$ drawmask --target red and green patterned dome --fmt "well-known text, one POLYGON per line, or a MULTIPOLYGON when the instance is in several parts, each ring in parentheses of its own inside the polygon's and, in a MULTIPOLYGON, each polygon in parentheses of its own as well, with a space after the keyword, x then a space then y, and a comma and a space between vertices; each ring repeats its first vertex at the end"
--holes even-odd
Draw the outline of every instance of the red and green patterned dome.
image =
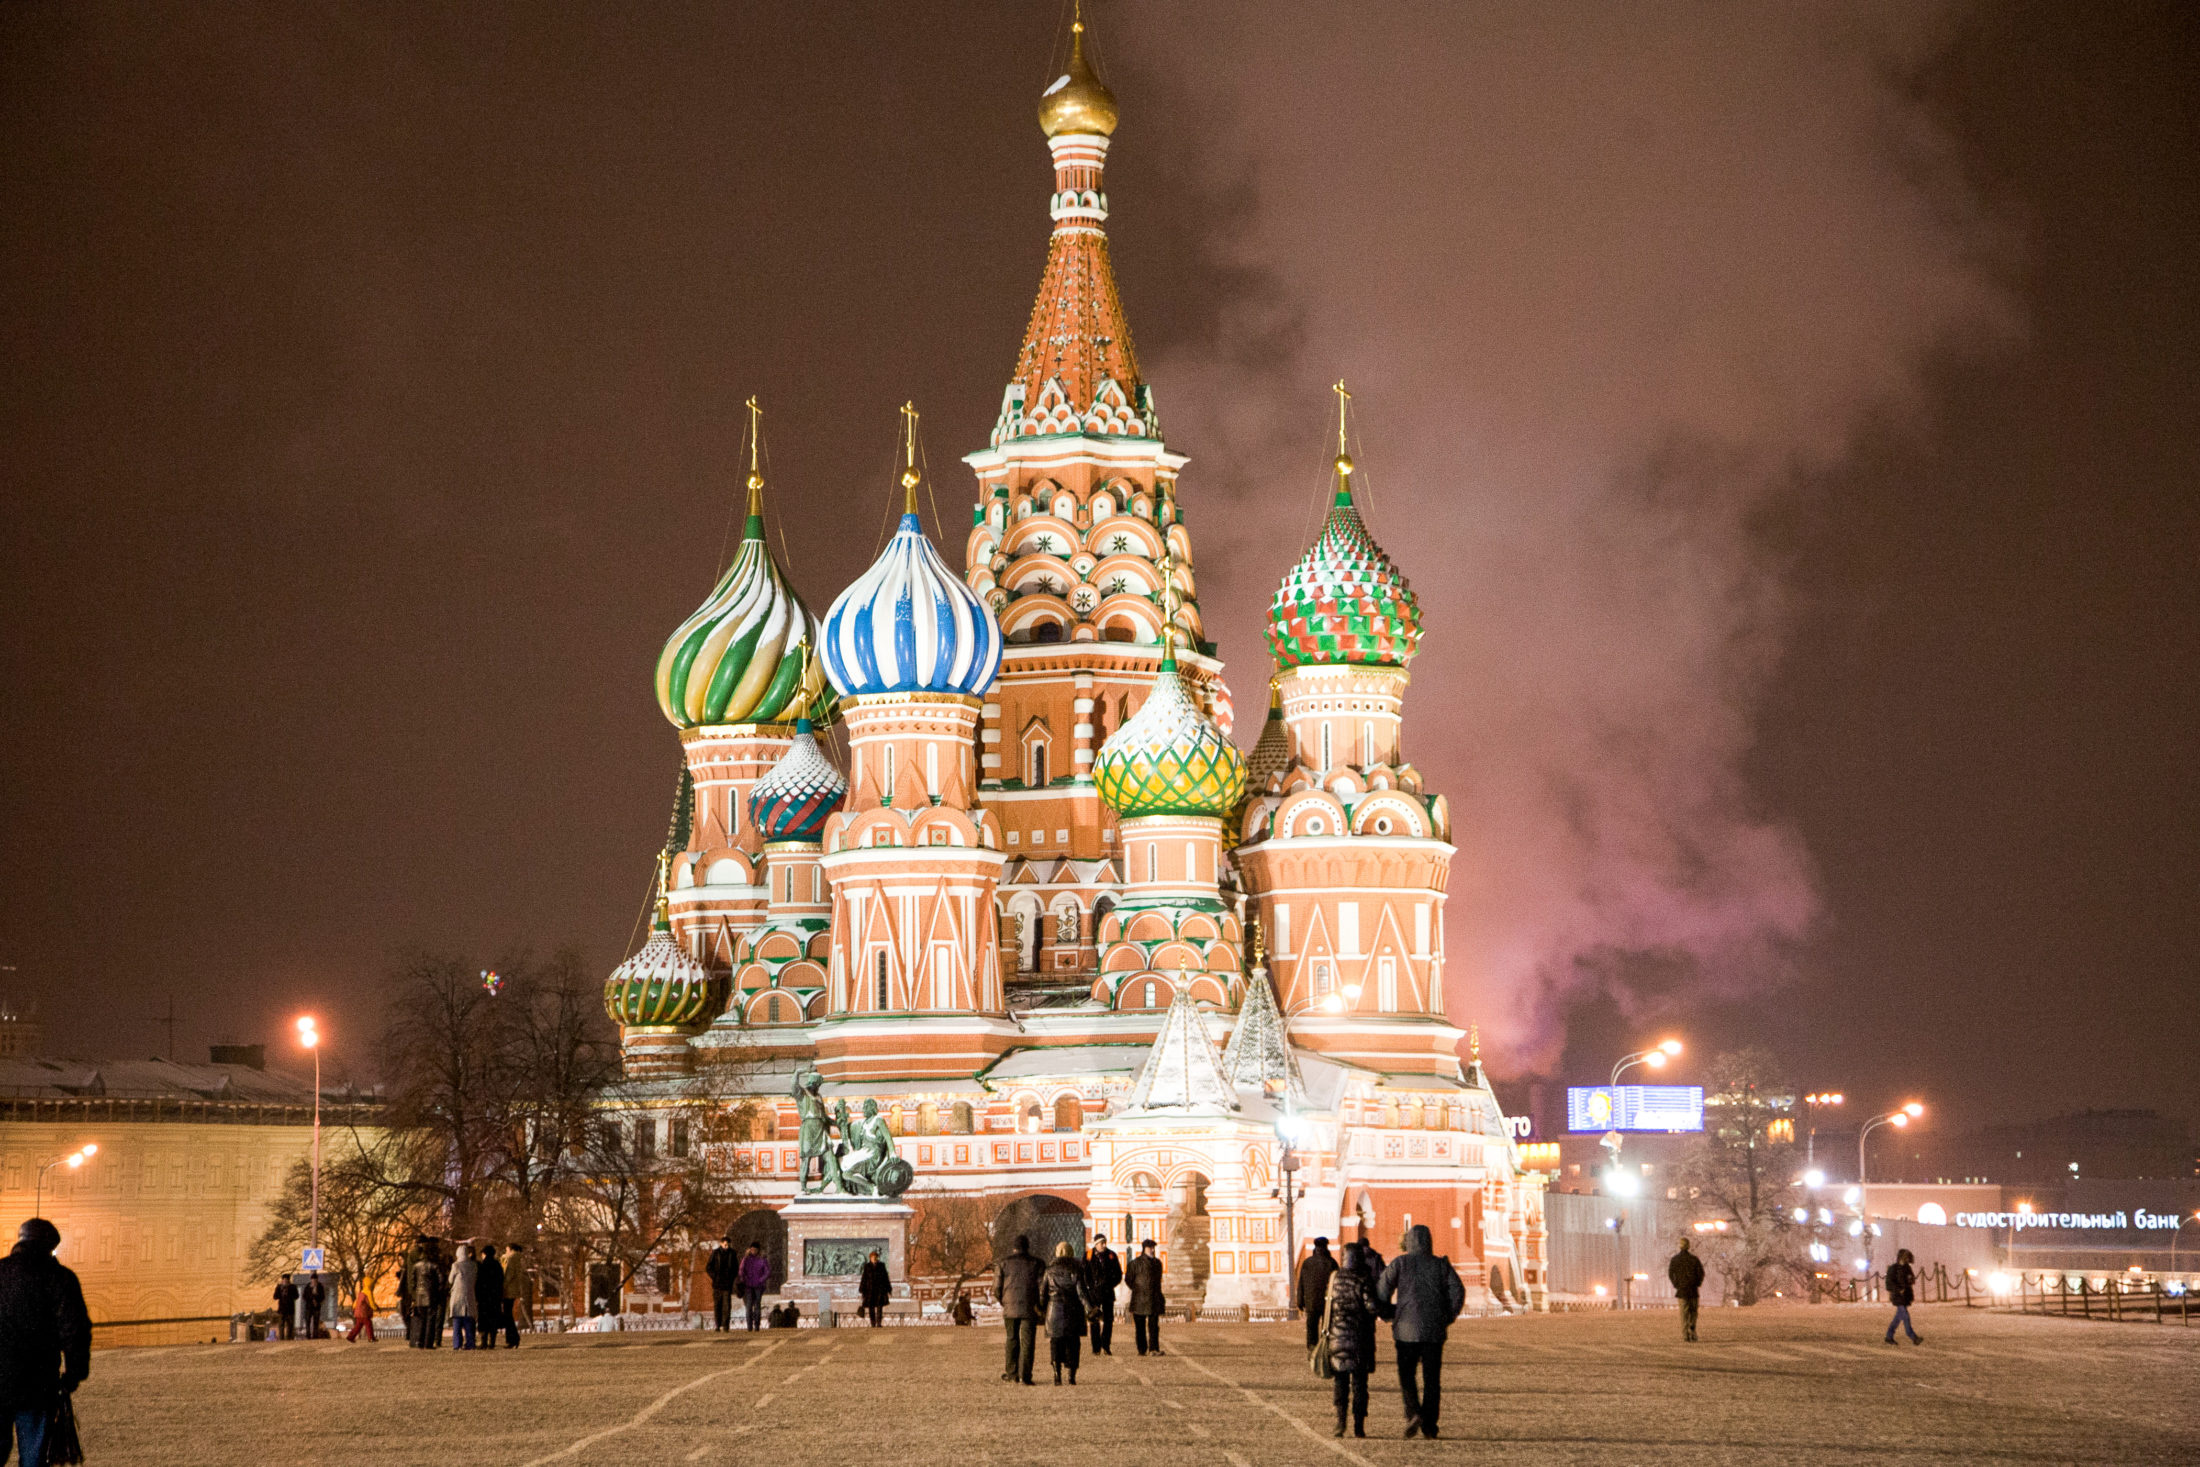
POLYGON ((1404 666, 1414 654, 1421 632, 1419 605, 1404 576, 1369 534, 1354 503, 1342 458, 1339 487, 1321 535, 1284 578, 1273 600, 1265 633, 1280 669, 1308 665, 1404 666))

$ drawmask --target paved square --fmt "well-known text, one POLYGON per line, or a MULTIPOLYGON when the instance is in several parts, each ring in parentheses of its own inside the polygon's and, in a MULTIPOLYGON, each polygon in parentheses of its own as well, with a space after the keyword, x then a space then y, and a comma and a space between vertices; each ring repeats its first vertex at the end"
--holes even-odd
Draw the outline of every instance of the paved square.
POLYGON ((886 1328, 712 1336, 639 1334, 534 1340, 523 1351, 463 1355, 331 1342, 101 1351, 79 1402, 89 1460, 101 1467, 350 1462, 428 1467, 661 1463, 872 1464, 1248 1467, 1445 1460, 1480 1463, 2200 1463, 2200 1330, 1995 1316, 1945 1306, 1920 1310, 1925 1347, 1885 1347, 1881 1310, 1832 1306, 1706 1311, 1703 1343, 1683 1346, 1672 1313, 1465 1320, 1447 1350, 1443 1441, 1404 1441, 1388 1340, 1381 1347, 1367 1440, 1331 1440, 1329 1386, 1305 1369, 1299 1325, 1169 1325, 1166 1357, 1138 1360, 1123 1328, 1120 1358, 1087 1363, 1076 1389, 1052 1387, 1043 1351, 1034 1389, 1001 1384, 998 1329, 886 1328))

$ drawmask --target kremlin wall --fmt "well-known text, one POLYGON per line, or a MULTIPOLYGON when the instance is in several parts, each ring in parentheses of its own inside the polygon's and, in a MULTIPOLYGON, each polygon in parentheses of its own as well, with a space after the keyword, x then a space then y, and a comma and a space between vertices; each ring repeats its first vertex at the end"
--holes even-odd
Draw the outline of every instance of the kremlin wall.
MULTIPOLYGON (((1270 697, 1249 754, 1238 749, 1222 660, 1204 632, 1179 456, 1167 448, 1108 258, 1104 172, 1118 105, 1085 62, 1081 36, 1039 111, 1053 165, 1047 264, 990 440, 967 457, 976 492, 959 570, 927 538, 917 516, 916 415, 904 408, 904 514, 881 556, 819 616, 798 596, 768 549, 753 403, 747 528, 730 569, 663 647, 655 693, 686 754, 651 938, 606 984, 628 1078, 604 1106, 648 1127, 707 1076, 744 1097, 754 1121, 727 1161, 774 1213, 798 1194, 796 1077, 814 1066, 826 1101, 877 1102, 917 1180, 905 1200, 918 1210, 960 1193, 1162 1248, 1172 1296, 1220 1307, 1282 1308, 1307 1239, 1366 1237, 1391 1254, 1406 1226, 1427 1224, 1482 1309, 1543 1307, 1546 1293, 1541 1181, 1523 1162, 1475 1051, 1445 1006, 1445 908, 1451 819, 1405 754, 1404 698, 1424 630, 1414 592, 1359 517, 1340 386, 1333 502, 1318 538, 1283 576, 1269 612, 1270 697), (822 736, 837 724, 846 741, 845 771, 822 736)), ((751 1217, 743 1229, 771 1241, 773 1217, 751 1217)))

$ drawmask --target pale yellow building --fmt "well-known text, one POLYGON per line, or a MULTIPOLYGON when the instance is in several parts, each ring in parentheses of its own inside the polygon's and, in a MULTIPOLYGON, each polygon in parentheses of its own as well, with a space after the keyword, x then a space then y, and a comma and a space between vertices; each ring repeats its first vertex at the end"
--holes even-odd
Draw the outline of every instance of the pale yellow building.
MULTIPOLYGON (((263 1230, 290 1165, 311 1153, 313 1082, 244 1063, 186 1064, 155 1060, 77 1061, 0 1056, 0 1215, 10 1240, 20 1222, 41 1210, 63 1233, 59 1258, 79 1274, 94 1323, 215 1318, 270 1306, 269 1285, 247 1277, 247 1250, 263 1230), (99 1151, 79 1170, 56 1164, 45 1171, 42 1205, 37 1202, 40 1166, 77 1150, 95 1142, 99 1151)), ((371 1102, 325 1091, 322 1110, 324 1147, 375 1112, 371 1102)))

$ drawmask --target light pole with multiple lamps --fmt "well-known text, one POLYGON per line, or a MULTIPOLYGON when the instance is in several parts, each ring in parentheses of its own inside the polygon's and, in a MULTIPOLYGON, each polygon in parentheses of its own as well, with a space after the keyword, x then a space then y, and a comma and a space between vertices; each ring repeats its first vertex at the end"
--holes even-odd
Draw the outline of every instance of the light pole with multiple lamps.
POLYGON ((72 1172, 80 1168, 99 1150, 97 1143, 88 1143, 75 1152, 53 1158, 43 1163, 39 1168, 34 1195, 34 1216, 42 1216, 43 1179, 47 1170, 56 1165, 66 1165, 72 1172))
POLYGON ((1622 1074, 1628 1069, 1639 1065, 1653 1069, 1662 1069, 1668 1061, 1682 1052, 1683 1046, 1679 1040, 1670 1038, 1651 1048, 1625 1055, 1613 1066, 1609 1084, 1617 1087, 1622 1074))
POLYGON ((319 1037, 314 1017, 300 1017, 296 1025, 301 1045, 312 1052, 314 1060, 313 1124, 311 1204, 309 1246, 319 1248, 318 1223, 321 1156, 320 1121, 321 1084, 319 1037))
POLYGON ((1815 1169, 1815 1111, 1822 1107, 1838 1107, 1845 1103, 1845 1095, 1835 1092, 1823 1092, 1806 1095, 1803 1099, 1809 1113, 1806 1153, 1806 1168, 1815 1169))
POLYGON ((1897 1110, 1870 1118, 1859 1131, 1858 1204, 1860 1218, 1864 1218, 1868 1227, 1868 1181, 1866 1140, 1872 1130, 1884 1125, 1892 1125, 1899 1129, 1906 1127, 1911 1120, 1922 1116, 1924 1109, 1923 1104, 1912 1101, 1897 1110))

